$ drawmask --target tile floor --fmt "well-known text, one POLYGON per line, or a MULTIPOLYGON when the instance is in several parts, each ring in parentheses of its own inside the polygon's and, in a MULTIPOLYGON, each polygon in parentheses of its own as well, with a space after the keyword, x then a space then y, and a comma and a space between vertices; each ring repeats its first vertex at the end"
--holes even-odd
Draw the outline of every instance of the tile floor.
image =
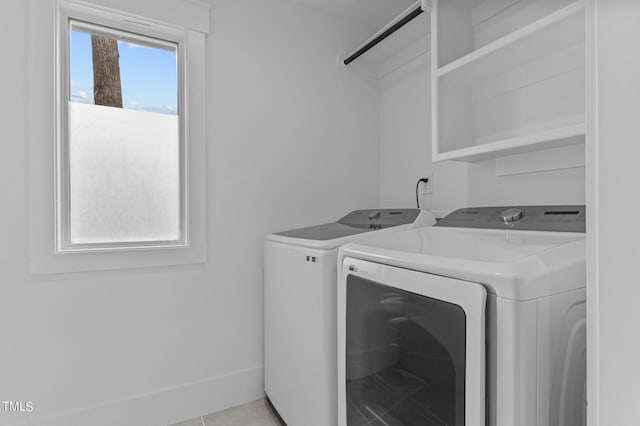
POLYGON ((172 425, 173 426, 281 426, 281 424, 264 399, 260 399, 246 404, 231 408, 215 413, 192 419, 172 425))

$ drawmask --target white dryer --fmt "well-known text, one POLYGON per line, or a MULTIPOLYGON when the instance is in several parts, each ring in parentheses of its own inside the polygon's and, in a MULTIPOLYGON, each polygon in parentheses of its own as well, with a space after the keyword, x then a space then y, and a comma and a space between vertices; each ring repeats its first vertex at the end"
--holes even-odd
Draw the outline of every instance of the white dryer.
POLYGON ((585 312, 585 206, 528 206, 524 207, 467 208, 455 211, 432 227, 373 236, 363 241, 344 245, 339 251, 338 314, 338 403, 339 425, 560 426, 585 426, 586 329, 585 312))
POLYGON ((432 225, 436 220, 430 212, 417 209, 355 210, 336 222, 268 235, 265 239, 264 248, 265 391, 268 399, 288 426, 333 426, 337 424, 336 372, 336 312, 337 250, 342 244, 362 238, 373 233, 387 233, 391 231, 432 225))

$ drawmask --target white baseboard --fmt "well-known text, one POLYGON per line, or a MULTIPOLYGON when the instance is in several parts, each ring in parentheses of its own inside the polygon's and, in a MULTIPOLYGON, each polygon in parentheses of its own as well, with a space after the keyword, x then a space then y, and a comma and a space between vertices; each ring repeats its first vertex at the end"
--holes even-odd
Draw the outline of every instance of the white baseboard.
POLYGON ((126 399, 65 413, 40 418, 30 417, 20 424, 21 419, 15 418, 17 424, 35 426, 163 426, 222 410, 264 397, 263 367, 259 366, 217 377, 211 378, 126 399))

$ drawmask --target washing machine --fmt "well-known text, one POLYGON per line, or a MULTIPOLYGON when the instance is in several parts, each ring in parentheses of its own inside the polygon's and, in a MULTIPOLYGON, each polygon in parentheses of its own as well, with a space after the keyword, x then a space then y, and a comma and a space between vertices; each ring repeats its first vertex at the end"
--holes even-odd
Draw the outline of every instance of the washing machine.
POLYGON ((264 250, 265 391, 269 401, 288 426, 331 426, 337 424, 336 373, 336 312, 337 250, 340 245, 376 233, 382 234, 397 230, 432 225, 436 221, 430 212, 417 209, 355 210, 335 222, 268 235, 265 239, 264 250))
POLYGON ((346 244, 339 249, 338 310, 338 425, 543 426, 581 426, 586 425, 585 206, 514 206, 458 209, 431 227, 372 236, 364 241, 346 244))

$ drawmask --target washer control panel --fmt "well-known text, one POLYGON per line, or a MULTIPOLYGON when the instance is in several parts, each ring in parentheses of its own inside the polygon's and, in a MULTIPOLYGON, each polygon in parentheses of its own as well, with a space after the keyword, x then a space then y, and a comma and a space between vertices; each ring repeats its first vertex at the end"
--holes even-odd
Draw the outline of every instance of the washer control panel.
POLYGON ((338 223, 359 228, 385 228, 414 223, 420 212, 420 209, 379 209, 375 210, 357 210, 350 213, 339 220, 338 223))
POLYGON ((585 205, 566 205, 564 206, 513 206, 491 207, 467 208, 456 210, 442 219, 434 226, 491 229, 510 229, 540 231, 571 232, 579 232, 584 233, 586 229, 585 214, 585 205))

